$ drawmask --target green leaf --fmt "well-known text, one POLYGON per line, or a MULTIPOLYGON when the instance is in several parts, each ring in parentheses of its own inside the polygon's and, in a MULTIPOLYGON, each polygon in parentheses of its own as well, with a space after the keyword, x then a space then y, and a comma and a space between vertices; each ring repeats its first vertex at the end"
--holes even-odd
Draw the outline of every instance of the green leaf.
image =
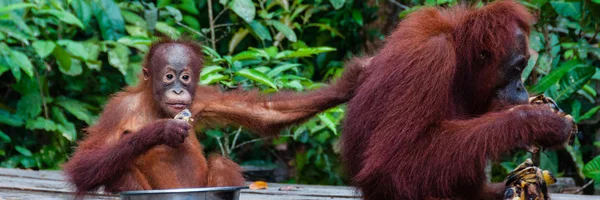
POLYGON ((59 72, 60 70, 63 74, 71 76, 77 76, 81 74, 82 74, 83 70, 82 63, 80 60, 74 58, 70 58, 70 66, 66 71, 65 69, 67 68, 63 68, 59 66, 59 72))
POLYGON ((232 61, 236 61, 252 59, 259 59, 263 57, 263 54, 259 53, 259 52, 252 50, 247 50, 249 51, 244 51, 239 53, 234 56, 233 55, 232 61))
POLYGON ((158 0, 156 6, 156 7, 161 8, 162 8, 170 4, 171 4, 171 0, 158 0))
POLYGON ((88 52, 86 48, 83 43, 70 40, 61 40, 57 42, 58 44, 65 45, 66 49, 70 54, 79 59, 83 60, 87 60, 88 58, 88 52))
POLYGON ((200 14, 199 10, 198 10, 196 5, 195 2, 197 1, 193 0, 182 0, 182 3, 178 5, 178 7, 179 9, 187 12, 191 14, 196 15, 200 14))
POLYGON ((34 117, 38 115, 42 112, 42 103, 43 105, 42 99, 39 93, 30 93, 21 97, 21 98, 17 104, 17 109, 16 114, 24 119, 30 118, 34 117))
POLYGON ((175 39, 179 38, 180 34, 178 30, 175 28, 163 22, 157 22, 155 26, 156 30, 168 36, 173 39, 175 39))
POLYGON ((44 58, 51 54, 53 52, 56 45, 54 42, 50 41, 41 40, 37 40, 32 43, 32 45, 37 54, 42 58, 44 58))
POLYGON ((32 152, 26 148, 22 146, 17 146, 19 145, 15 146, 15 150, 25 156, 32 156, 32 152))
POLYGON ((0 139, 5 142, 8 143, 12 142, 11 141, 11 138, 6 134, 0 130, 0 139))
POLYGON ((547 75, 542 78, 541 79, 537 84, 530 89, 530 93, 537 94, 543 93, 545 91, 551 86, 555 84, 569 71, 577 67, 579 67, 583 66, 579 61, 575 60, 571 60, 564 63, 557 69, 553 70, 547 75))
POLYGON ((524 83, 528 78, 529 76, 533 70, 537 62, 539 54, 532 54, 529 59, 528 62, 527 66, 523 69, 523 71, 521 75, 521 79, 524 83))
POLYGON ((568 78, 568 82, 561 85, 561 89, 559 91, 556 96, 554 96, 556 102, 561 102, 563 101, 579 90, 582 89, 585 84, 590 80, 593 75, 595 71, 595 67, 591 66, 592 67, 587 67, 581 70, 582 72, 581 76, 580 76, 576 78, 572 76, 566 77, 568 78))
POLYGON ((222 81, 226 80, 229 78, 228 76, 216 73, 212 73, 214 74, 208 74, 204 76, 201 76, 200 81, 200 83, 204 85, 208 85, 222 81))
POLYGON ((363 16, 360 10, 353 10, 352 12, 352 16, 355 22, 356 21, 359 24, 357 25, 363 26, 363 16))
POLYGON ((85 122, 89 125, 93 124, 94 118, 95 118, 88 109, 89 105, 80 101, 63 97, 60 97, 56 99, 56 104, 60 106, 65 110, 73 115, 77 118, 85 122))
POLYGON ((180 21, 181 21, 183 17, 181 12, 177 9, 171 6, 165 6, 165 8, 171 15, 175 20, 179 22, 180 21))
POLYGON ((10 58, 12 63, 16 65, 22 70, 30 77, 33 77, 33 66, 31 63, 31 62, 27 56, 23 53, 19 51, 13 50, 11 52, 10 58))
POLYGON ((330 113, 324 112, 326 113, 319 114, 318 117, 321 121, 323 123, 336 135, 337 135, 337 131, 335 121, 333 117, 332 117, 330 113))
POLYGON ((581 16, 581 9, 580 11, 581 6, 580 2, 566 2, 552 1, 550 3, 554 9, 559 15, 567 17, 571 17, 573 19, 579 19, 581 16))
POLYGON ((249 32, 249 30, 243 28, 237 31, 232 37, 229 42, 229 50, 230 54, 234 52, 238 44, 246 37, 249 32))
POLYGON ((14 10, 26 8, 31 7, 35 7, 35 4, 27 3, 13 3, 8 5, 0 7, 0 13, 4 13, 7 12, 14 10))
POLYGON ((259 38, 259 39, 264 40, 271 41, 272 39, 272 38, 268 29, 259 22, 257 21, 253 21, 249 23, 250 26, 254 32, 259 38))
POLYGON ((138 75, 142 70, 141 62, 130 62, 127 68, 127 75, 125 76, 125 80, 128 85, 133 86, 137 84, 138 80, 138 75))
POLYGON ((201 73, 200 76, 204 76, 206 75, 215 73, 220 72, 226 70, 223 67, 214 65, 212 66, 207 66, 203 68, 201 73))
POLYGON ((34 119, 27 120, 26 125, 25 127, 30 130, 38 130, 55 131, 56 129, 56 125, 53 121, 46 119, 42 117, 38 117, 34 119))
POLYGON ((65 11, 53 10, 42 10, 37 13, 39 14, 49 14, 54 16, 58 19, 68 24, 75 25, 83 29, 85 28, 82 22, 74 15, 69 12, 65 11))
POLYGON ((18 40, 27 45, 29 45, 29 43, 28 39, 32 38, 31 37, 27 35, 22 31, 18 30, 20 29, 16 27, 15 26, 2 23, 0 23, 0 32, 4 32, 7 36, 12 37, 18 40))
POLYGON ((121 12, 122 16, 125 21, 126 22, 135 26, 143 27, 147 27, 148 26, 146 22, 143 18, 136 14, 132 12, 125 10, 121 10, 121 12))
POLYGON ((266 75, 265 74, 253 69, 243 69, 235 73, 241 76, 245 77, 256 82, 258 82, 268 86, 276 90, 277 90, 277 86, 274 84, 273 80, 266 75))
POLYGON ((336 49, 331 47, 318 47, 314 48, 301 48, 295 51, 291 51, 287 50, 279 53, 276 57, 277 59, 294 58, 308 57, 313 55, 322 53, 327 52, 336 51, 336 49))
POLYGON ((57 107, 53 107, 52 109, 52 113, 55 121, 59 123, 56 128, 57 128, 57 131, 61 133, 65 138, 72 142, 76 141, 77 136, 77 132, 73 123, 70 122, 66 117, 64 113, 61 109, 57 107))
POLYGON ((247 22, 249 23, 253 21, 255 17, 256 12, 256 8, 252 1, 253 0, 231 0, 229 3, 229 8, 235 12, 233 13, 235 13, 247 22))
POLYGON ((23 119, 18 116, 19 115, 14 115, 5 110, 1 109, 0 110, 0 122, 1 124, 5 124, 14 127, 19 127, 23 125, 24 123, 23 119))
POLYGON ((74 1, 71 1, 71 5, 77 16, 81 20, 83 24, 89 24, 92 18, 92 9, 90 3, 90 2, 83 0, 78 0, 74 1))
POLYGON ((95 17, 97 20, 100 28, 100 32, 102 36, 105 40, 116 40, 121 37, 125 30, 125 23, 121 14, 120 9, 114 0, 97 0, 93 5, 93 10, 95 17))
POLYGON ((343 6, 345 2, 345 0, 329 0, 329 1, 336 10, 337 10, 343 7, 343 6))
POLYGON ((112 66, 118 69, 123 75, 127 75, 127 69, 129 62, 129 58, 130 50, 126 46, 119 44, 118 44, 108 52, 109 62, 112 66))
POLYGON ((118 41, 120 43, 137 49, 143 52, 147 52, 149 49, 149 47, 152 42, 149 38, 145 37, 135 36, 123 36, 125 37, 121 37, 118 41))
POLYGON ((592 108, 584 114, 578 118, 578 121, 581 122, 581 121, 589 119, 600 110, 600 106, 597 106, 592 108))
POLYGON ((274 20, 266 20, 267 24, 269 24, 273 26, 280 32, 289 40, 293 42, 295 42, 297 41, 297 37, 295 33, 291 28, 284 24, 278 21, 274 20))
POLYGON ((52 53, 56 60, 59 67, 59 70, 64 71, 69 71, 71 68, 72 63, 72 59, 70 55, 66 50, 59 46, 54 47, 54 51, 52 53))
POLYGON ((586 177, 593 179, 596 181, 600 181, 600 156, 596 156, 596 157, 586 164, 585 165, 583 169, 583 172, 586 177))
POLYGON ((280 74, 285 71, 296 68, 297 67, 301 66, 301 64, 293 63, 287 63, 282 65, 281 65, 274 68, 267 73, 267 77, 268 76, 272 78, 279 75, 280 74))

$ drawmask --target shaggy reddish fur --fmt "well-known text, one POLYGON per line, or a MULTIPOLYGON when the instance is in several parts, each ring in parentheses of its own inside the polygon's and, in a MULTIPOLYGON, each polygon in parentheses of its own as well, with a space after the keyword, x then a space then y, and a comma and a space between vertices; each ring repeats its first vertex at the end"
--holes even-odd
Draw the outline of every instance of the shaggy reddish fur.
MULTIPOLYGON (((88 133, 64 168, 68 181, 73 184, 79 194, 95 190, 102 186, 106 192, 117 192, 131 190, 139 190, 215 186, 231 186, 244 184, 241 169, 235 162, 214 154, 206 161, 202 148, 190 126, 175 120, 168 120, 173 116, 168 116, 155 101, 155 95, 162 95, 162 91, 153 91, 153 78, 141 81, 137 86, 128 87, 112 96, 96 124, 84 130, 88 133)), ((362 67, 369 60, 356 60, 351 63, 341 79, 334 84, 315 91, 304 93, 280 93, 269 96, 259 95, 257 91, 223 93, 214 87, 190 85, 194 99, 190 108, 198 125, 227 124, 241 125, 264 135, 278 134, 280 129, 303 121, 322 111, 347 101, 352 97, 360 79, 362 67)), ((166 64, 164 46, 182 44, 186 46, 191 53, 187 56, 192 60, 193 82, 198 82, 199 72, 202 66, 202 55, 200 46, 191 42, 165 40, 152 45, 144 66, 150 77, 156 76, 166 64)))
POLYGON ((491 110, 495 89, 491 84, 500 77, 497 73, 500 61, 516 43, 515 32, 518 27, 528 36, 530 31, 529 24, 534 20, 524 7, 512 1, 500 1, 478 9, 455 8, 449 9, 426 8, 409 15, 388 38, 387 42, 366 68, 361 86, 356 91, 355 97, 349 101, 342 139, 342 154, 353 184, 359 188, 366 200, 412 200, 441 198, 458 199, 501 199, 502 185, 486 185, 484 169, 487 159, 496 159, 502 154, 527 144, 553 145, 566 140, 572 124, 547 108, 522 105, 509 109, 491 110), (486 59, 477 59, 483 52, 486 59))

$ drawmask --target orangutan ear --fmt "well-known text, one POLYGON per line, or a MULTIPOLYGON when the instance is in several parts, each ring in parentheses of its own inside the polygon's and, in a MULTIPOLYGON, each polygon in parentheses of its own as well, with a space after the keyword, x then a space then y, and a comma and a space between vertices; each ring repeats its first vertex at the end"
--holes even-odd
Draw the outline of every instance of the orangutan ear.
POLYGON ((148 80, 150 77, 149 78, 149 73, 147 68, 143 68, 143 76, 144 80, 148 80))

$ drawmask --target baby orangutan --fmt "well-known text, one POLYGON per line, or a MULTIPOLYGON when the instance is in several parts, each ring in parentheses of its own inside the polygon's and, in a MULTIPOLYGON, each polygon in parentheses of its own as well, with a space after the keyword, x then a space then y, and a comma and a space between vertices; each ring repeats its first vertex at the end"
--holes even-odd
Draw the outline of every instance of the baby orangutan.
POLYGON ((112 96, 106 105, 96 124, 84 129, 88 134, 71 158, 64 166, 64 172, 68 179, 76 188, 78 194, 93 191, 104 185, 105 192, 118 192, 122 191, 217 186, 239 186, 244 184, 241 168, 234 162, 218 155, 204 156, 203 149, 189 123, 185 120, 172 118, 185 109, 190 109, 193 122, 200 125, 225 124, 237 124, 263 135, 275 135, 283 128, 303 121, 322 111, 345 102, 352 96, 360 77, 361 67, 368 60, 355 60, 346 70, 342 78, 332 85, 318 90, 302 94, 296 93, 279 93, 265 98, 256 92, 221 92, 218 88, 198 85, 200 72, 203 65, 203 57, 200 46, 191 42, 165 40, 152 45, 145 59, 143 71, 143 78, 138 85, 126 88, 112 96))

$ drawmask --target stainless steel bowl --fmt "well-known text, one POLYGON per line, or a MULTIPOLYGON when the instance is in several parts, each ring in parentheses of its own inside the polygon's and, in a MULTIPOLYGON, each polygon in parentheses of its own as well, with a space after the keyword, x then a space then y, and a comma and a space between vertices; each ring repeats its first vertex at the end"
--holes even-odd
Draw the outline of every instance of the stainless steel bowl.
POLYGON ((162 199, 171 200, 239 200, 240 192, 241 189, 246 189, 249 187, 208 187, 206 188, 189 188, 177 189, 155 190, 151 190, 129 191, 120 193, 121 199, 126 200, 164 200, 162 199))

